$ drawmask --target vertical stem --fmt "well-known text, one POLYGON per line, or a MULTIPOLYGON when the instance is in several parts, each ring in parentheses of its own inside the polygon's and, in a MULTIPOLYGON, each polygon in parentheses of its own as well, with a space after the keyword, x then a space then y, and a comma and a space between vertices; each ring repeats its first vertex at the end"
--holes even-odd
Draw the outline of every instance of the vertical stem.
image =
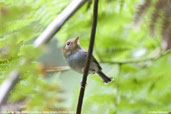
POLYGON ((93 16, 93 20, 91 32, 89 47, 88 54, 86 60, 84 72, 81 85, 80 93, 78 101, 77 110, 76 114, 81 114, 82 105, 84 96, 86 82, 87 80, 88 71, 89 71, 90 62, 92 55, 94 44, 96 30, 98 14, 98 0, 96 0, 94 1, 93 16))
POLYGON ((118 73, 116 79, 116 94, 115 105, 116 109, 115 114, 118 114, 118 105, 120 100, 119 87, 119 77, 120 79, 121 68, 122 64, 118 64, 118 73))

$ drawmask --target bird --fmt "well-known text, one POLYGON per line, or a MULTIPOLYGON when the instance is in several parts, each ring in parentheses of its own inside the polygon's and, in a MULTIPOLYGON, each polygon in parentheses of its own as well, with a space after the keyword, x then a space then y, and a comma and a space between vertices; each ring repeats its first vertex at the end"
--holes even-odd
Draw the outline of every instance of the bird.
MULTIPOLYGON (((84 69, 87 55, 88 55, 88 51, 81 47, 79 41, 78 42, 79 38, 80 37, 75 37, 77 38, 74 38, 67 40, 63 47, 63 55, 67 63, 71 68, 72 69, 82 74, 84 73, 84 69)), ((102 72, 102 68, 95 58, 94 57, 93 55, 92 55, 89 69, 88 74, 93 74, 97 73, 103 81, 105 83, 111 82, 114 79, 112 78, 107 76, 102 72)))

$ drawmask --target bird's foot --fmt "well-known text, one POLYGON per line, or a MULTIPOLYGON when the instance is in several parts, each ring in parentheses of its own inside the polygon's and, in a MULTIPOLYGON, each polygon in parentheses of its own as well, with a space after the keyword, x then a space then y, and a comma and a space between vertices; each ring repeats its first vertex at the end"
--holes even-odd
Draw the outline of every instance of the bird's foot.
POLYGON ((82 81, 81 84, 80 82, 81 88, 85 88, 85 87, 87 84, 84 85, 82 81))

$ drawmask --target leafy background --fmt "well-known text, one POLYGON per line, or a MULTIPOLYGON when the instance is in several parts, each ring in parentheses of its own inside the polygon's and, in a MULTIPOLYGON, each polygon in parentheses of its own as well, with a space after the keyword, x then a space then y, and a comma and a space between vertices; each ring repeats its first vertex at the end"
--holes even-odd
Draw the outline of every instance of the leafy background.
MULTIPOLYGON (((159 0, 153 0, 146 11, 143 17, 139 11, 143 12, 141 6, 139 6, 140 10, 136 8, 138 4, 142 2, 141 0, 101 0, 99 4, 98 24, 97 28, 94 55, 101 64, 105 73, 110 76, 115 78, 115 81, 107 85, 103 83, 97 75, 88 77, 88 83, 86 87, 86 92, 83 105, 83 114, 90 114, 94 113, 101 114, 139 114, 150 113, 150 111, 163 111, 167 112, 171 111, 171 86, 170 82, 171 78, 171 57, 169 54, 161 57, 156 60, 151 60, 134 63, 114 64, 111 62, 118 61, 142 59, 149 57, 156 57, 164 50, 161 44, 164 39, 162 35, 162 17, 158 19, 159 21, 155 23, 155 35, 151 35, 151 30, 150 26, 151 22, 151 18, 155 10, 155 5, 159 0), (141 22, 139 25, 135 25, 134 22, 136 19, 141 22)), ((8 111, 11 104, 10 110, 41 111, 52 111, 57 110, 64 111, 66 110, 75 112, 79 93, 81 79, 81 75, 71 70, 62 72, 52 73, 45 73, 44 69, 46 66, 45 64, 60 66, 66 65, 61 53, 61 47, 67 39, 80 36, 80 43, 82 47, 86 49, 88 48, 92 19, 92 1, 90 0, 69 20, 56 35, 54 39, 47 46, 40 49, 34 49, 32 44, 34 40, 46 27, 71 1, 57 0, 1 0, 0 3, 0 83, 2 83, 13 69, 19 69, 21 73, 20 79, 17 84, 11 92, 7 104, 3 107, 8 111), (22 61, 26 61, 22 68, 21 65, 22 61)), ((169 17, 167 20, 171 20, 169 17)))

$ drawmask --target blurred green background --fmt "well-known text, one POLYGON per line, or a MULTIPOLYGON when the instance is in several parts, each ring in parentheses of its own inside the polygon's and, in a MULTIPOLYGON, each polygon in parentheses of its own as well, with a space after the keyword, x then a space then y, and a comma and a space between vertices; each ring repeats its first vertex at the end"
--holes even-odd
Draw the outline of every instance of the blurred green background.
MULTIPOLYGON (((96 75, 90 75, 88 78, 82 110, 82 114, 146 114, 155 112, 159 114, 162 112, 168 113, 171 109, 171 57, 170 53, 171 43, 171 0, 99 0, 99 6, 98 21, 95 45, 93 53, 102 66, 104 72, 109 76, 114 78, 115 80, 108 84, 104 84, 100 78, 96 75)), ((72 0, 0 0, 0 84, 2 84, 4 80, 8 78, 9 73, 14 69, 18 68, 21 74, 19 81, 10 93, 7 104, 3 105, 3 110, 45 111, 73 111, 75 114, 78 99, 82 75, 70 69, 65 71, 60 71, 53 73, 46 73, 45 70, 47 66, 67 66, 62 55, 62 47, 67 39, 68 39, 80 36, 79 42, 83 48, 88 49, 90 33, 92 21, 92 15, 93 1, 90 0, 72 16, 55 36, 48 44, 40 49, 33 49, 33 43, 36 37, 39 36, 48 25, 72 0), (23 66, 19 65, 24 57, 27 60, 23 66)))

